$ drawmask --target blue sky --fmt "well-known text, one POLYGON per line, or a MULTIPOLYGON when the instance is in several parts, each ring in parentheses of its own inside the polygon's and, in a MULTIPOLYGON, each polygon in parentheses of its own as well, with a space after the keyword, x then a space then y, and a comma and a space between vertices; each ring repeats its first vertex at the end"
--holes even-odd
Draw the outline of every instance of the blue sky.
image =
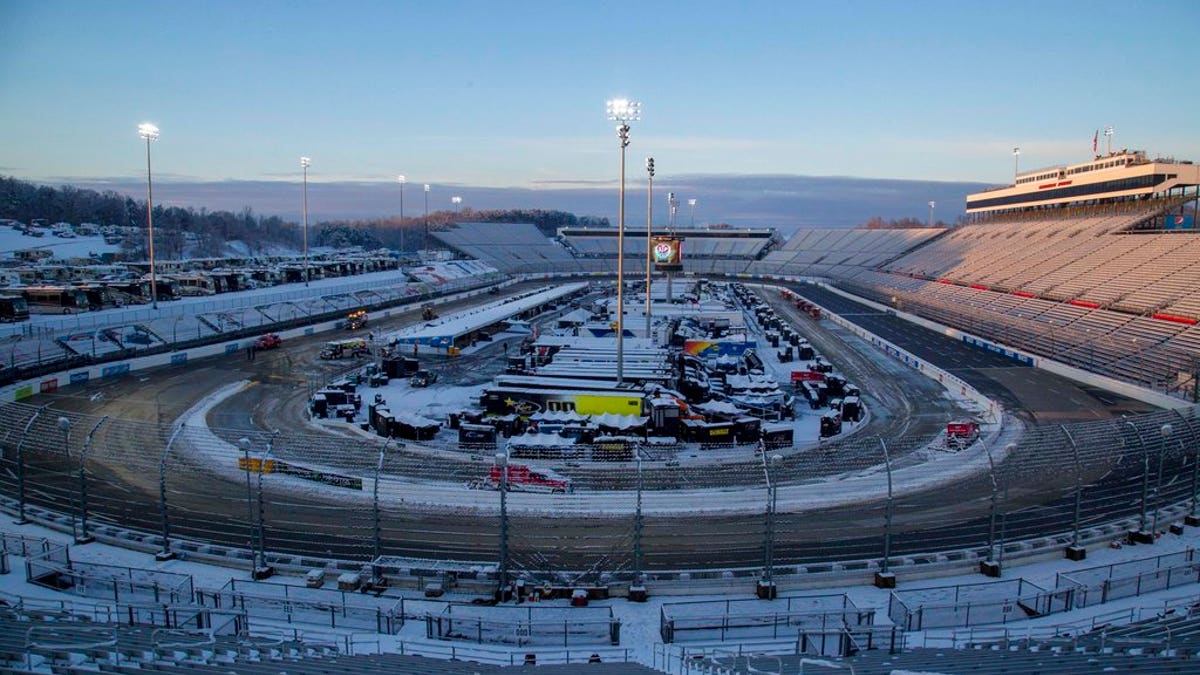
POLYGON ((643 101, 643 121, 634 124, 628 169, 641 175, 644 156, 655 155, 659 176, 757 173, 855 176, 997 183, 1012 179, 1012 146, 1022 146, 1022 168, 1089 159, 1093 131, 1112 124, 1115 145, 1200 160, 1200 101, 1194 73, 1200 54, 1194 34, 1200 15, 1198 2, 642 2, 183 2, 0 0, 0 173, 45 182, 117 180, 144 175, 144 149, 136 134, 137 123, 151 120, 163 130, 154 148, 155 175, 162 181, 297 181, 301 154, 313 157, 310 182, 393 181, 401 172, 418 191, 420 184, 540 188, 613 184, 619 168, 617 139, 603 111, 606 98, 625 95, 643 101))

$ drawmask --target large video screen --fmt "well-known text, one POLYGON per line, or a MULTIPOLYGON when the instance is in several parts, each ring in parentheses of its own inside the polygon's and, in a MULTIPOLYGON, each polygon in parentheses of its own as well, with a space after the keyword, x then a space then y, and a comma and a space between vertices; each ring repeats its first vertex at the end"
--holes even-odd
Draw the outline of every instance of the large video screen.
POLYGON ((683 269, 682 262, 681 239, 677 237, 655 237, 652 254, 656 269, 663 271, 679 271, 683 269))

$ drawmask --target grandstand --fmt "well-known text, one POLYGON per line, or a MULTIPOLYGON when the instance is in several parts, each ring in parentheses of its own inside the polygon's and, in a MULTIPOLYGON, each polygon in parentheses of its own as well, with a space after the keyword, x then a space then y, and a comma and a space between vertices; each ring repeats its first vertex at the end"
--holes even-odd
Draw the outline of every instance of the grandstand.
POLYGON ((429 232, 431 236, 452 250, 484 262, 504 273, 555 272, 582 271, 581 267, 563 245, 543 235, 534 225, 526 223, 484 223, 466 222, 451 225, 446 228, 429 232))
POLYGON ((781 274, 811 276, 853 276, 856 270, 870 269, 894 259, 920 245, 946 233, 944 229, 932 228, 864 230, 837 228, 813 228, 799 230, 779 249, 769 252, 758 262, 751 265, 749 271, 760 274, 781 274))
MULTIPOLYGON (((1170 188, 1165 194, 1089 193, 1047 202, 1040 194, 1035 208, 978 209, 971 222, 941 236, 930 237, 895 259, 869 269, 838 266, 821 273, 851 292, 1024 351, 1151 388, 1193 397, 1200 360, 1200 299, 1193 290, 1200 284, 1200 237, 1195 229, 1196 192, 1182 192, 1191 185, 1170 174, 1170 188)), ((1196 174, 1193 164, 1178 164, 1181 174, 1196 174)), ((1105 169, 1110 180, 1117 169, 1105 169)))

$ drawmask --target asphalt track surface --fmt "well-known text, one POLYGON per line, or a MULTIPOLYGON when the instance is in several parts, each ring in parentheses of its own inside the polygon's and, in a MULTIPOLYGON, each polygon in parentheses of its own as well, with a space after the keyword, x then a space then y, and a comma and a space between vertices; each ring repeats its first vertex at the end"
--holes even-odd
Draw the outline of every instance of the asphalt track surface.
POLYGON ((903 319, 892 313, 880 311, 818 286, 805 284, 790 287, 799 294, 892 343, 960 378, 1013 414, 1037 424, 1046 424, 1111 418, 1115 415, 1149 412, 1156 408, 1104 390, 1081 384, 1058 375, 1023 364, 1015 360, 946 336, 903 319))
MULTIPOLYGON (((263 352, 252 362, 240 354, 139 374, 120 381, 69 387, 35 402, 51 402, 54 409, 169 424, 207 393, 231 381, 250 379, 258 384, 213 410, 208 421, 231 441, 242 431, 277 427, 301 419, 310 388, 336 376, 347 364, 319 362, 314 356, 329 335, 289 341, 282 350, 263 352)), ((1135 406, 1026 367, 828 294, 819 297, 806 285, 800 289, 813 300, 950 371, 1032 420, 1098 419, 1135 406)), ((296 495, 274 490, 266 481, 266 545, 268 552, 362 560, 371 558, 373 526, 368 504, 310 494, 296 495)), ((630 568, 633 518, 563 519, 549 515, 511 518, 510 551, 516 569, 618 571, 630 568)), ((644 533, 646 570, 753 567, 763 562, 764 517, 732 516, 703 518, 646 518, 644 533)), ((913 497, 896 505, 893 555, 975 546, 988 538, 991 488, 984 475, 945 490, 913 497)), ((881 501, 845 509, 777 514, 775 564, 808 564, 812 570, 827 562, 877 557, 882 549, 883 506, 881 501)), ((404 557, 492 562, 498 549, 499 519, 398 508, 387 510, 382 519, 383 554, 404 557)), ((203 481, 202 492, 172 491, 170 525, 175 536, 248 546, 246 483, 209 476, 202 467, 172 466, 172 481, 203 481)), ((817 324, 800 328, 855 381, 880 380, 871 405, 880 417, 872 434, 925 433, 943 423, 948 410, 920 406, 935 397, 910 388, 923 378, 893 386, 875 358, 855 358, 853 339, 841 345, 837 331, 817 324)), ((999 533, 1010 539, 1064 530, 1074 504, 1070 482, 1060 475, 1034 477, 1006 491, 999 533)), ((156 476, 123 473, 119 467, 88 466, 96 476, 96 518, 156 533, 159 527, 156 476)), ((1082 522, 1099 522, 1139 510, 1129 498, 1143 481, 1142 457, 1129 457, 1100 473, 1086 492, 1082 522)), ((66 468, 46 456, 32 465, 29 480, 60 488, 31 495, 31 502, 55 506, 69 491, 66 468)), ((483 353, 473 364, 459 364, 459 377, 485 377, 500 359, 483 353)), ((809 467, 800 458, 784 466, 781 480, 799 479, 809 467)), ((1185 494, 1187 486, 1172 480, 1156 498, 1171 502, 1185 494)), ((134 452, 159 453, 154 439, 123 439, 134 452)), ((1183 459, 1166 457, 1165 474, 1175 476, 1183 459)), ((415 313, 393 317, 396 327, 416 320, 415 313)), ((481 499, 496 500, 496 493, 481 493, 481 499)))

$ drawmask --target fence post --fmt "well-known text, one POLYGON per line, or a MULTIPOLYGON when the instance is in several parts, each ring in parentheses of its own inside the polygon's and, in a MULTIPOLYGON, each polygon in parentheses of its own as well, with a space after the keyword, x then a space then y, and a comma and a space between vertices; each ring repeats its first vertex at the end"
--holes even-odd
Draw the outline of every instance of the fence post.
POLYGON ((176 439, 184 427, 180 423, 176 428, 169 439, 160 457, 159 468, 159 490, 162 531, 162 550, 155 554, 156 561, 167 561, 175 558, 175 554, 171 551, 168 516, 166 472, 166 463, 168 455, 176 439))
POLYGON ((80 455, 78 475, 79 480, 80 518, 81 527, 79 535, 75 537, 75 543, 80 545, 89 543, 95 540, 88 533, 87 483, 85 469, 85 462, 94 435, 101 425, 108 419, 106 414, 96 423, 86 436, 80 455))
POLYGON ((23 525, 29 522, 25 514, 26 505, 24 443, 33 424, 40 415, 50 404, 46 404, 38 408, 26 423, 16 446, 17 462, 18 504, 18 517, 14 524, 23 525))

